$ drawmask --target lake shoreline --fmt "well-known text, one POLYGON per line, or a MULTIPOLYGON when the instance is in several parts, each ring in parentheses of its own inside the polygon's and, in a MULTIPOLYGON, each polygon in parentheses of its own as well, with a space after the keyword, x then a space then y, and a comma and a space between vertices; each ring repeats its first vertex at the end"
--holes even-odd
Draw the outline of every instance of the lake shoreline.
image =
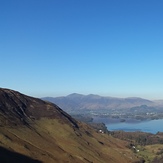
POLYGON ((145 132, 155 134, 159 132, 163 132, 163 130, 162 125, 159 125, 163 123, 163 119, 159 119, 157 120, 150 120, 135 122, 129 123, 131 122, 125 122, 109 123, 105 123, 106 126, 109 131, 117 131, 134 132, 145 132))
POLYGON ((154 119, 156 120, 150 119, 141 120, 133 119, 125 119, 125 121, 120 120, 122 119, 108 118, 94 117, 93 119, 93 123, 104 123, 109 131, 117 131, 134 132, 145 132, 155 134, 158 132, 163 132, 163 129, 161 125, 159 124, 163 124, 163 119, 154 119))

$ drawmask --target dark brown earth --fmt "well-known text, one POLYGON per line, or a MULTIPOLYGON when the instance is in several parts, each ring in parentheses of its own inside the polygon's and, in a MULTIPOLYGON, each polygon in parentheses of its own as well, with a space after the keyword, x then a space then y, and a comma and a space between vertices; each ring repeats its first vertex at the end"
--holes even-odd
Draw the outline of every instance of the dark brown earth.
POLYGON ((13 124, 18 125, 22 124, 26 124, 26 125, 32 122, 32 120, 37 120, 44 117, 47 117, 51 119, 55 118, 56 119, 62 119, 63 122, 66 123, 70 124, 76 127, 77 127, 77 122, 73 119, 67 114, 54 104, 49 103, 39 99, 27 96, 15 91, 7 89, 0 89, 0 108, 1 124, 8 125, 13 124))

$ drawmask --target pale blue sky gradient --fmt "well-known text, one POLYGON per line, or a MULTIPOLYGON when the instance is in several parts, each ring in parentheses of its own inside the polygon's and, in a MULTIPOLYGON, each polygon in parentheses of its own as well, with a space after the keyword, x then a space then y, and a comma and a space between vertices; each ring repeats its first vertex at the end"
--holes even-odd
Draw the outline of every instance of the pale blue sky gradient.
POLYGON ((47 96, 56 96, 67 95, 74 92, 84 94, 88 94, 92 93, 107 96, 122 97, 137 96, 150 99, 163 99, 163 0, 101 0, 28 0, 0 0, 0 87, 10 88, 32 96, 40 97, 47 96))

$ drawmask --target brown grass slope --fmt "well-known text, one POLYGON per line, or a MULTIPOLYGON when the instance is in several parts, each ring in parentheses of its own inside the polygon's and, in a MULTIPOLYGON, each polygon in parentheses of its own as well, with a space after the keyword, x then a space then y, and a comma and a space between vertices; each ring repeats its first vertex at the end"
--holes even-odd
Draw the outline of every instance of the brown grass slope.
MULTIPOLYGON (((57 106, 51 103, 46 102, 39 99, 27 96, 15 91, 1 88, 0 91, 0 148, 5 149, 11 152, 9 156, 16 152, 23 155, 27 156, 33 159, 31 162, 34 160, 38 160, 42 162, 49 163, 92 163, 128 163, 138 161, 138 160, 135 156, 130 150, 126 148, 126 143, 122 141, 107 135, 98 133, 94 131, 91 127, 83 123, 77 121, 63 111, 57 106)), ((0 158, 0 162, 6 162, 5 161, 0 158)), ((7 162, 11 162, 8 159, 7 162)))

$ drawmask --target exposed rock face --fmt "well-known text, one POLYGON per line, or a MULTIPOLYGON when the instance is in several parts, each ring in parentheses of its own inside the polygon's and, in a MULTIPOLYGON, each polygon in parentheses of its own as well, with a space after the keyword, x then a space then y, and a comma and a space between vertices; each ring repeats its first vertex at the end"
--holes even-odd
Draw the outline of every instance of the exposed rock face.
POLYGON ((64 122, 69 124, 70 123, 76 127, 78 127, 77 124, 77 122, 66 113, 60 109, 57 105, 50 103, 44 101, 39 99, 27 96, 15 91, 7 89, 0 89, 0 116, 2 117, 1 120, 3 119, 2 123, 1 121, 1 126, 4 122, 5 125, 11 123, 16 125, 21 124, 26 124, 33 123, 31 122, 35 119, 39 119, 45 117, 49 118, 62 119, 64 122))
MULTIPOLYGON (((30 156, 32 161, 38 160, 45 163, 63 163, 67 162, 74 163, 86 163, 90 162, 97 163, 123 163, 121 162, 129 163, 134 162, 139 160, 135 156, 130 150, 126 148, 126 142, 121 141, 114 138, 106 134, 98 133, 93 129, 89 126, 83 123, 77 121, 70 116, 57 106, 51 103, 43 101, 39 99, 27 96, 15 91, 7 89, 0 89, 0 147, 4 152, 13 154, 18 153, 22 155, 28 156, 27 160, 22 161, 24 162, 28 162, 30 156)), ((13 161, 4 157, 0 157, 0 162, 11 162, 13 161)))

